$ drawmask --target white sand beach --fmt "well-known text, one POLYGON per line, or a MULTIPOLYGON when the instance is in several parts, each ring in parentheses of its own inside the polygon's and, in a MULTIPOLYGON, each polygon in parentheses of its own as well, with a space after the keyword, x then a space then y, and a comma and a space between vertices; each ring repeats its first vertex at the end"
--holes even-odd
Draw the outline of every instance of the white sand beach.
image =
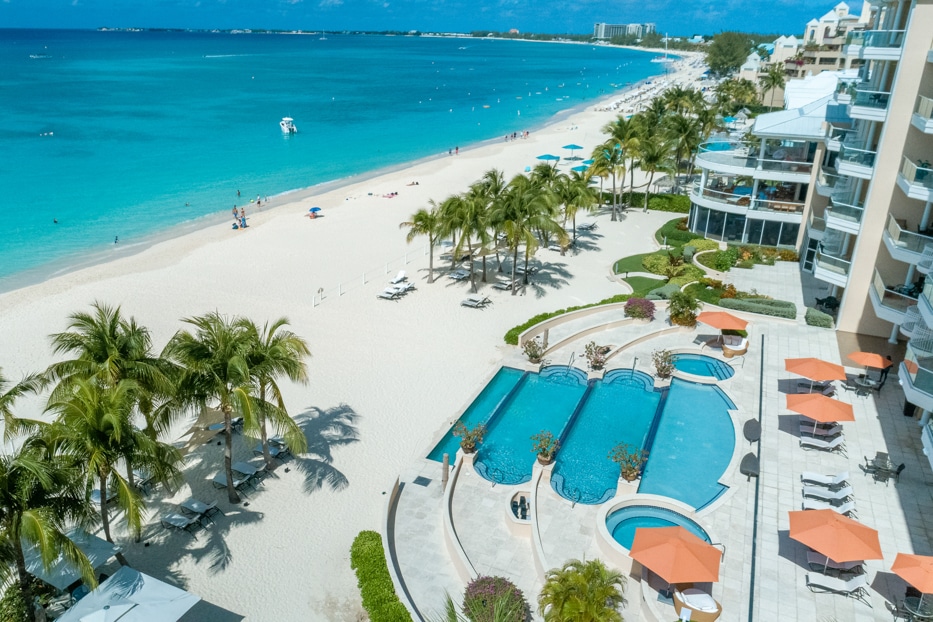
MULTIPOLYGON (((503 169, 507 179, 535 164, 540 153, 568 154, 561 147, 571 142, 585 146, 584 156, 603 139, 600 128, 615 117, 617 96, 532 133, 529 138, 487 145, 317 194, 313 188, 248 210, 249 229, 233 232, 226 223, 155 244, 142 252, 0 295, 0 364, 9 379, 54 362, 47 335, 65 329, 68 314, 86 309, 95 300, 118 306, 151 330, 158 349, 183 325, 179 319, 212 311, 245 315, 259 322, 286 316, 311 347, 310 386, 285 385, 287 408, 313 431, 309 418, 347 413, 358 431, 358 442, 334 448, 332 468, 345 476, 347 485, 339 491, 305 486, 323 472, 313 461, 295 460, 283 466, 240 506, 229 506, 224 492, 212 488, 210 479, 221 467, 221 448, 211 443, 195 451, 185 468, 186 485, 174 496, 158 487, 150 497, 149 523, 139 544, 121 534, 120 543, 129 562, 139 570, 178 583, 215 605, 200 614, 200 620, 358 620, 362 614, 348 547, 360 529, 380 530, 386 492, 413 457, 422 456, 499 363, 505 331, 536 314, 625 292, 609 275, 612 262, 623 255, 652 250, 651 232, 675 215, 632 211, 615 223, 606 214, 578 217, 578 222, 599 221, 599 228, 574 255, 539 249, 534 259, 545 266, 524 295, 516 296, 479 284, 494 303, 483 311, 459 306, 471 286, 442 276, 448 267, 435 258, 437 282, 427 285, 426 238, 407 244, 399 224, 428 202, 463 190, 490 168, 503 169), (158 516, 190 495, 218 503, 226 514, 195 537, 159 528, 158 516), (379 300, 376 295, 400 269, 405 269, 418 290, 398 301, 379 300), (322 206, 321 219, 305 217, 312 206, 322 206)), ((692 82, 702 70, 681 60, 667 84, 692 82)), ((39 400, 21 402, 20 416, 41 416, 39 400)), ((250 459, 252 446, 237 438, 237 458, 250 459)), ((495 257, 488 261, 490 284, 495 276, 495 257)))

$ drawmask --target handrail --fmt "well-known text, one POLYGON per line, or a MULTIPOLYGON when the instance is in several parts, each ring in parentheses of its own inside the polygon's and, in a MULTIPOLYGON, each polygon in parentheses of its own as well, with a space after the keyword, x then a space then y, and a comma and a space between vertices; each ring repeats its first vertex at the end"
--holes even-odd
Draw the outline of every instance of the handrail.
POLYGON ((893 289, 886 286, 877 268, 875 268, 874 275, 871 286, 877 295, 881 305, 905 314, 907 307, 917 304, 917 299, 898 292, 893 289))
POLYGON ((933 119, 933 98, 930 98, 920 95, 918 99, 916 114, 928 120, 933 119))
POLYGON ((891 92, 877 91, 873 91, 856 87, 855 94, 850 105, 882 109, 886 109, 890 98, 891 92))
POLYGON ((847 276, 851 266, 851 262, 828 254, 818 249, 813 260, 818 266, 835 273, 847 276))
POLYGON ((863 47, 878 47, 899 48, 903 46, 905 30, 862 30, 851 32, 846 36, 846 45, 860 45, 863 47))
POLYGON ((933 238, 913 232, 901 227, 895 218, 893 214, 889 214, 886 229, 887 234, 898 248, 918 253, 922 253, 925 246, 929 244, 933 244, 933 238))
POLYGON ((922 160, 916 163, 906 156, 904 156, 902 165, 901 174, 909 184, 917 183, 929 187, 930 182, 933 182, 933 168, 928 161, 922 160))
POLYGON ((869 150, 842 143, 838 156, 840 161, 849 162, 864 166, 873 167, 877 151, 869 150))

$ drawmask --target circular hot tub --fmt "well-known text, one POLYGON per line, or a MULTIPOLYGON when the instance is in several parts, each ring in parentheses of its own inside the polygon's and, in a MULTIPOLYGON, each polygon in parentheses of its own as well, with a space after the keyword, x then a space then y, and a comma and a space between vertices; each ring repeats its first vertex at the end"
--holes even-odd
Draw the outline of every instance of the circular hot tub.
POLYGON ((634 538, 636 529, 640 527, 665 527, 680 526, 707 542, 711 541, 710 536, 697 522, 678 512, 673 510, 651 505, 627 505, 611 512, 606 517, 606 527, 613 540, 626 549, 630 549, 634 538))

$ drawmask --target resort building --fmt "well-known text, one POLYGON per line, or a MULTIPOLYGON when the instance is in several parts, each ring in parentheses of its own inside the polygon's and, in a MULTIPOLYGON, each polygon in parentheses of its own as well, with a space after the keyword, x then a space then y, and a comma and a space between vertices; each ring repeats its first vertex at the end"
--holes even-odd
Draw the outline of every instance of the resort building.
POLYGON ((634 24, 619 24, 595 23, 593 36, 597 39, 610 39, 617 36, 633 35, 639 39, 650 33, 656 32, 656 26, 654 23, 634 24))
POLYGON ((801 78, 807 75, 815 75, 824 71, 845 70, 861 67, 863 60, 857 56, 845 54, 843 49, 849 33, 866 29, 871 15, 871 4, 865 1, 860 15, 850 14, 850 7, 844 2, 839 3, 830 11, 818 19, 813 19, 807 23, 801 50, 790 56, 774 61, 784 63, 786 75, 790 78, 801 78))

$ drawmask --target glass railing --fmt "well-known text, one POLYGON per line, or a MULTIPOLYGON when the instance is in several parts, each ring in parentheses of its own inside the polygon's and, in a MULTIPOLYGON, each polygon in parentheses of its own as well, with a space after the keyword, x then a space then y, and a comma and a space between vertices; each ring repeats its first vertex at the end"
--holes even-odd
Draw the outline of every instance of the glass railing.
POLYGON ((933 306, 933 280, 926 282, 921 293, 921 297, 925 298, 932 308, 933 306))
POLYGON ((929 188, 933 188, 933 166, 929 161, 921 160, 915 163, 905 156, 903 159, 901 174, 908 183, 920 185, 929 188))
POLYGON ((914 292, 911 288, 906 288, 905 286, 887 287, 876 267, 874 274, 872 286, 882 306, 886 307, 900 313, 905 313, 908 307, 912 306, 917 304, 917 295, 911 296, 911 292, 919 295, 919 291, 914 292))
POLYGON ((759 198, 752 197, 752 188, 748 186, 739 186, 723 188, 701 187, 699 181, 693 183, 692 192, 693 197, 700 197, 724 204, 745 207, 755 210, 765 210, 781 212, 802 212, 804 206, 803 202, 781 199, 770 199, 760 198, 762 196, 769 196, 767 191, 763 188, 759 193, 759 198))
POLYGON ((923 352, 917 349, 912 338, 908 345, 905 353, 904 366, 908 374, 910 381, 914 388, 925 393, 933 395, 933 358, 924 355, 923 352))
POLYGON ((841 127, 831 124, 829 124, 827 128, 827 139, 829 140, 841 142, 851 135, 854 136, 855 130, 854 128, 841 127))
POLYGON ((753 200, 750 207, 754 210, 760 210, 789 213, 802 213, 805 204, 802 202, 789 200, 773 199, 762 199, 758 198, 753 200))
POLYGON ((873 167, 877 152, 854 146, 843 144, 840 149, 838 159, 841 161, 868 167, 873 167))
POLYGON ((852 105, 866 107, 881 109, 887 108, 888 103, 891 93, 887 92, 869 90, 858 87, 851 102, 852 105))
POLYGON ((824 170, 820 170, 818 174, 817 180, 820 185, 830 188, 834 188, 841 183, 845 182, 847 178, 834 173, 829 173, 824 170))
POLYGON ((916 114, 928 120, 933 119, 933 99, 919 95, 916 114))
POLYGON ((851 45, 858 45, 865 47, 900 48, 903 46, 905 31, 901 30, 869 30, 852 32, 847 35, 846 44, 851 45))
POLYGON ((901 227, 897 222, 893 214, 889 214, 887 226, 887 234, 898 248, 918 253, 922 253, 925 246, 929 244, 933 244, 933 237, 929 237, 916 233, 910 231, 901 227))
POLYGON ((814 262, 819 268, 845 276, 847 276, 851 266, 851 262, 828 254, 821 250, 817 250, 816 254, 814 258, 814 262))
POLYGON ((827 208, 827 216, 829 216, 856 223, 860 223, 865 209, 860 205, 852 203, 848 203, 838 200, 832 196, 830 204, 827 208))
POLYGON ((697 158, 719 164, 755 168, 757 157, 751 154, 757 153, 758 146, 752 143, 737 142, 708 142, 700 145, 697 158))
POLYGON ((811 210, 808 217, 808 229, 812 231, 816 231, 821 232, 825 231, 825 219, 815 216, 813 211, 811 210))
POLYGON ((805 173, 809 174, 812 168, 812 163, 794 159, 789 155, 782 159, 764 159, 759 161, 759 167, 761 170, 774 171, 785 171, 805 173))

